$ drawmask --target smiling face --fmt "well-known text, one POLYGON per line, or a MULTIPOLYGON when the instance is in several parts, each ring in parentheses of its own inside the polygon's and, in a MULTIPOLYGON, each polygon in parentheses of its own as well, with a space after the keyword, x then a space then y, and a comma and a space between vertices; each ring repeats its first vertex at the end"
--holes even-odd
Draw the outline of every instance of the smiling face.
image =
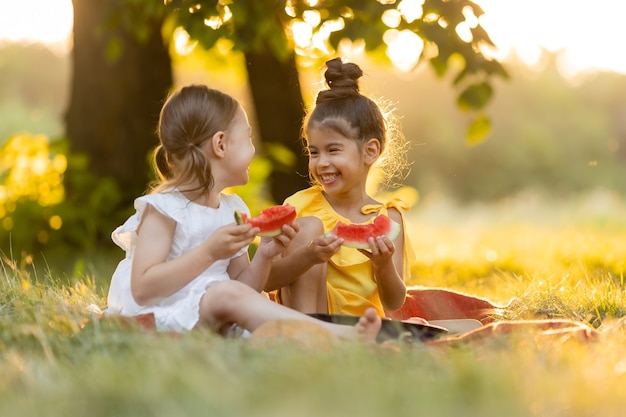
POLYGON ((368 174, 371 163, 365 156, 362 148, 357 141, 342 134, 331 128, 319 127, 309 127, 308 133, 309 171, 312 176, 322 187, 329 196, 339 196, 352 193, 364 193, 368 174))

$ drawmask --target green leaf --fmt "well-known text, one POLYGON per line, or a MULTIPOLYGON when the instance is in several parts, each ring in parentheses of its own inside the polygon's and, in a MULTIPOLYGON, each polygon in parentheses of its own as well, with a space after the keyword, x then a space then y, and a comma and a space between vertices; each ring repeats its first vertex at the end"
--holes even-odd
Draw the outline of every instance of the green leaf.
POLYGON ((483 82, 471 85, 464 90, 459 96, 457 102, 458 107, 462 110, 468 111, 469 110, 480 110, 488 103, 493 93, 491 85, 486 82, 483 82))
POLYGON ((489 119, 485 116, 481 114, 473 120, 468 128, 467 133, 466 140, 466 144, 473 146, 478 144, 484 141, 491 131, 491 123, 489 119))
POLYGON ((447 60, 442 60, 440 56, 436 56, 430 59, 430 61, 431 66, 434 70, 436 75, 438 78, 442 78, 445 74, 447 70, 447 60))

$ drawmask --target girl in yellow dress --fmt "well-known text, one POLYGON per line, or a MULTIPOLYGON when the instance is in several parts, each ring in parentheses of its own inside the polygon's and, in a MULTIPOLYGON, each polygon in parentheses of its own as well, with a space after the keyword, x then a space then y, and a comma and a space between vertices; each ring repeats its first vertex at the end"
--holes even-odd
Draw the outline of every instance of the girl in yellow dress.
POLYGON ((372 100, 359 92, 358 79, 364 74, 355 63, 345 63, 337 58, 327 62, 325 77, 328 88, 318 92, 314 110, 308 114, 303 128, 309 159, 309 172, 314 185, 287 198, 284 202, 295 206, 299 218, 300 230, 282 258, 275 260, 266 290, 277 290, 278 301, 301 312, 361 315, 368 308, 372 307, 382 316, 401 307, 405 300, 406 288, 404 277, 408 276, 413 254, 407 237, 402 211, 408 209, 408 205, 397 199, 385 202, 378 201, 367 192, 368 178, 374 164, 381 160, 384 152, 388 167, 401 167, 405 165, 390 157, 390 152, 406 149, 403 145, 389 146, 386 121, 380 107, 372 100), (350 248, 342 245, 343 241, 330 233, 339 221, 348 224, 367 224, 383 213, 401 225, 402 230, 393 241, 384 235, 369 238, 369 250, 350 248))
MULTIPOLYGON (((496 322, 484 314, 496 307, 486 300, 444 289, 410 288, 408 293, 404 278, 409 276, 414 255, 406 231, 403 213, 409 206, 396 198, 382 203, 368 194, 366 185, 375 163, 385 160, 393 168, 404 167, 403 159, 392 153, 406 149, 403 143, 388 143, 402 136, 387 137, 388 127, 377 103, 359 93, 358 80, 363 74, 357 65, 334 59, 328 62, 325 77, 328 89, 319 91, 314 110, 307 115, 303 130, 309 155, 309 172, 314 185, 287 198, 285 202, 296 207, 300 229, 280 258, 274 259, 266 291, 276 290, 276 298, 281 303, 305 313, 320 313, 362 315, 371 308, 375 308, 379 316, 402 318, 407 313, 427 320, 468 318, 479 319, 488 324, 462 334, 440 339, 433 342, 442 344, 487 338, 499 334, 506 334, 520 328, 533 328, 543 335, 574 336, 584 340, 594 340, 598 333, 586 324, 567 320, 538 320, 511 322, 496 322), (343 240, 331 234, 339 221, 349 224, 368 224, 379 214, 385 214, 401 225, 402 230, 393 241, 386 236, 369 237, 369 250, 342 247, 343 240)), ((388 180, 394 171, 381 169, 388 180)))

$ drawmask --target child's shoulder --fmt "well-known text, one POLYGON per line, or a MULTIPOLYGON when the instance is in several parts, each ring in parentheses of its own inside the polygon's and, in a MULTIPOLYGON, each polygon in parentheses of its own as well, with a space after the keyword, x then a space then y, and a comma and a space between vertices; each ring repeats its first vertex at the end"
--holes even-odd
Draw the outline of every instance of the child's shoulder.
POLYGON ((172 206, 174 207, 184 205, 189 203, 189 200, 182 193, 175 189, 169 189, 161 191, 148 193, 135 199, 135 206, 141 206, 148 204, 155 206, 172 206))
POLYGON ((237 210, 247 213, 245 214, 250 214, 249 209, 247 205, 239 195, 232 193, 233 194, 227 193, 220 193, 220 205, 230 210, 237 210))
POLYGON ((135 205, 142 204, 151 203, 149 204, 158 203, 169 201, 177 201, 181 199, 181 194, 170 191, 160 191, 158 192, 153 192, 140 196, 135 199, 135 205))
POLYGON ((321 187, 313 186, 306 189, 296 192, 290 196, 286 198, 284 202, 287 204, 290 204, 299 207, 307 206, 316 202, 322 201, 324 199, 321 187))
POLYGON ((141 217, 148 206, 150 206, 162 214, 173 219, 178 222, 183 221, 185 209, 189 202, 182 193, 175 191, 160 191, 142 195, 134 200, 134 208, 136 209, 137 215, 141 217))

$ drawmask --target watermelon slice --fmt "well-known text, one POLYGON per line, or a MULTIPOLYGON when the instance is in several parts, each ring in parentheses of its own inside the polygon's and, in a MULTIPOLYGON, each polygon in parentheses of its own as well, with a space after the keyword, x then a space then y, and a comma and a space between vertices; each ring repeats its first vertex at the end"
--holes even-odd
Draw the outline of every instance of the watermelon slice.
POLYGON ((265 209, 257 216, 252 218, 247 215, 236 210, 234 214, 237 224, 249 223, 254 227, 258 227, 261 231, 257 234, 262 237, 271 237, 279 235, 282 231, 282 226, 286 224, 291 224, 296 218, 296 208, 288 204, 285 205, 277 205, 265 209))
POLYGON ((344 239, 343 245, 348 247, 360 249, 370 249, 368 238, 386 235, 390 240, 394 240, 398 235, 401 229, 399 224, 385 215, 378 215, 371 224, 353 224, 349 225, 341 222, 340 221, 331 233, 336 236, 344 239))

